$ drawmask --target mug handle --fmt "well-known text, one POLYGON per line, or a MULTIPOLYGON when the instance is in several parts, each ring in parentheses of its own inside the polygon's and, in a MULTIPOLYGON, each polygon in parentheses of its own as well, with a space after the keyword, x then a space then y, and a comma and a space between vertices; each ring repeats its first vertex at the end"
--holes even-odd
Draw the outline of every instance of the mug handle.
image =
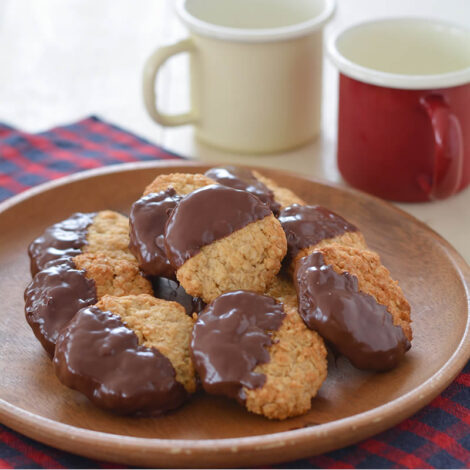
POLYGON ((158 109, 157 95, 155 89, 155 83, 156 77, 161 66, 172 56, 179 53, 186 52, 190 53, 194 51, 194 45, 191 39, 187 38, 174 44, 157 49, 147 60, 144 67, 143 78, 143 96, 146 109, 152 119, 159 124, 166 126, 178 126, 195 122, 196 118, 195 114, 192 109, 186 113, 174 115, 170 115, 160 112, 158 109))
POLYGON ((433 167, 433 172, 431 182, 428 175, 420 175, 418 178, 418 183, 428 196, 430 200, 443 199, 452 195, 458 191, 462 179, 463 167, 463 139, 461 126, 459 121, 446 102, 443 96, 435 93, 426 95, 420 98, 420 104, 425 110, 430 120, 433 132, 435 148, 435 155, 433 167))

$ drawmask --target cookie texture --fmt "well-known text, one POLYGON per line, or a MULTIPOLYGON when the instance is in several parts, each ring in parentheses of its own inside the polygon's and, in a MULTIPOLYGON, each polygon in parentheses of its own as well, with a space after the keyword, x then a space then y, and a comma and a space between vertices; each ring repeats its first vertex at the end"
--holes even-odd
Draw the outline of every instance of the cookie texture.
POLYGON ((385 306, 393 318, 393 324, 401 327, 408 340, 412 341, 412 335, 410 311, 410 306, 403 293, 397 281, 393 280, 388 269, 381 263, 379 255, 371 251, 335 244, 331 244, 318 249, 323 255, 325 262, 333 268, 339 274, 347 272, 354 276, 358 279, 359 290, 370 295, 380 304, 385 306))
POLYGON ((156 177, 145 189, 143 195, 147 195, 151 193, 157 193, 172 188, 175 190, 176 194, 185 195, 190 193, 198 189, 215 183, 215 181, 205 175, 194 173, 196 174, 188 173, 173 173, 169 174, 163 174, 156 177))
POLYGON ((149 348, 154 348, 169 359, 176 373, 176 380, 183 385, 188 393, 193 393, 196 389, 196 382, 194 368, 189 351, 190 339, 194 321, 191 317, 187 315, 185 309, 179 303, 158 299, 150 295, 141 294, 118 297, 105 295, 96 305, 100 310, 107 310, 120 317, 125 325, 135 332, 139 340, 139 344, 149 348))
POLYGON ((57 338, 62 327, 71 320, 79 309, 92 305, 98 300, 94 281, 85 277, 85 271, 78 269, 70 257, 48 262, 47 267, 37 273, 27 287, 24 294, 26 319, 36 337, 49 355, 53 356, 57 338))
POLYGON ((264 374, 267 382, 260 389, 245 389, 246 397, 246 406, 249 411, 266 416, 271 419, 283 419, 303 414, 311 408, 311 400, 316 394, 327 375, 327 352, 322 338, 315 332, 307 328, 298 312, 296 291, 291 281, 277 277, 267 292, 283 304, 284 311, 286 315, 279 330, 272 333, 273 343, 269 348, 270 361, 264 364, 257 365, 253 372, 264 374))
POLYGON ((287 277, 280 273, 274 278, 272 282, 266 290, 265 294, 270 296, 282 303, 293 307, 297 307, 297 293, 294 285, 291 279, 287 277))
POLYGON ((87 231, 87 242, 83 248, 83 252, 88 253, 95 253, 99 252, 112 254, 116 257, 124 258, 132 261, 134 258, 129 249, 129 221, 127 217, 117 212, 108 210, 104 210, 97 213, 87 231))
POLYGON ((85 271, 85 276, 95 282, 96 290, 98 298, 107 295, 122 296, 126 295, 153 294, 151 283, 140 274, 139 268, 135 259, 131 261, 125 257, 124 258, 111 256, 109 252, 105 253, 99 252, 94 253, 84 253, 74 257, 73 261, 77 269, 85 271))
POLYGON ((279 329, 285 316, 282 305, 270 297, 245 290, 238 290, 222 294, 207 306, 198 317, 192 333, 191 346, 191 354, 203 388, 207 393, 231 397, 244 404, 246 399, 245 387, 250 389, 262 387, 266 380, 265 376, 253 371, 257 364, 269 362, 270 358, 267 347, 272 344, 272 332, 279 329))
POLYGON ((279 215, 279 220, 285 232, 288 246, 288 250, 287 255, 283 262, 284 267, 292 275, 297 260, 307 255, 313 251, 318 247, 333 243, 338 243, 361 248, 366 248, 364 237, 359 231, 357 227, 339 215, 322 206, 316 205, 304 205, 294 204, 282 209, 279 215))
POLYGON ((182 384, 175 379, 175 371, 169 359, 155 348, 141 345, 135 332, 122 322, 119 316, 108 310, 102 310, 95 306, 80 309, 68 324, 62 329, 58 337, 53 360, 54 372, 63 384, 82 393, 97 406, 120 414, 157 415, 180 406, 187 399, 188 394, 182 384))
POLYGON ((274 198, 274 193, 265 184, 258 180, 250 169, 243 167, 231 165, 220 167, 215 167, 208 170, 205 175, 215 180, 220 184, 237 189, 248 191, 253 194, 270 207, 271 210, 276 217, 279 215, 280 205, 274 198))
POLYGON ((296 262, 300 259, 317 250, 328 245, 335 244, 348 247, 352 247, 361 250, 367 250, 367 247, 365 239, 362 233, 358 231, 354 232, 347 232, 341 235, 335 237, 322 240, 316 244, 300 250, 289 264, 288 269, 289 273, 293 274, 295 268, 296 262))
POLYGON ((89 226, 93 223, 96 213, 82 213, 78 212, 73 214, 66 219, 47 227, 41 235, 32 241, 28 248, 28 254, 30 258, 30 265, 31 275, 33 276, 46 267, 50 263, 62 258, 69 258, 81 253, 83 248, 87 242, 87 234, 89 226))
POLYGON ((263 293, 279 271, 281 266, 281 262, 287 251, 285 235, 280 224, 272 214, 262 219, 254 222, 224 238, 202 247, 199 253, 189 259, 177 270, 176 277, 189 295, 200 297, 207 303, 223 293, 228 291, 240 289, 248 289, 259 293, 263 293))
POLYGON ((36 336, 51 357, 54 353, 55 343, 62 327, 82 308, 95 304, 103 295, 107 294, 119 296, 133 294, 152 294, 153 290, 150 282, 141 275, 135 259, 131 261, 121 254, 106 252, 83 253, 74 257, 65 257, 49 261, 47 267, 37 273, 25 291, 25 310, 26 318, 36 336))
POLYGON ((196 322, 192 335, 191 352, 204 389, 209 393, 228 396, 237 400, 251 412, 273 419, 284 419, 304 413, 310 409, 311 401, 326 376, 326 351, 322 340, 317 334, 307 328, 298 314, 294 296, 286 293, 288 289, 282 285, 279 290, 286 290, 283 303, 271 297, 244 290, 232 291, 219 296, 202 311, 196 322))
POLYGON ((84 252, 110 252, 122 257, 133 258, 128 249, 129 241, 129 225, 127 217, 113 211, 106 210, 95 213, 74 213, 70 217, 47 228, 42 235, 38 237, 29 245, 28 250, 31 262, 31 272, 33 276, 38 272, 46 267, 49 262, 54 262, 61 258, 69 258, 84 252))
POLYGON ((279 331, 273 334, 274 345, 269 348, 270 359, 268 363, 259 365, 255 368, 255 372, 264 374, 267 378, 266 383, 260 389, 245 389, 246 397, 246 408, 253 413, 261 414, 271 419, 283 419, 303 414, 311 408, 311 400, 316 394, 327 375, 326 349, 320 335, 307 328, 295 309, 290 308, 284 303, 284 308, 287 314, 279 331))
POLYGON ((307 203, 299 197, 292 191, 290 189, 279 186, 278 184, 271 179, 254 170, 253 171, 253 175, 260 181, 264 184, 272 191, 274 195, 274 199, 283 207, 287 207, 293 204, 305 205, 307 203))

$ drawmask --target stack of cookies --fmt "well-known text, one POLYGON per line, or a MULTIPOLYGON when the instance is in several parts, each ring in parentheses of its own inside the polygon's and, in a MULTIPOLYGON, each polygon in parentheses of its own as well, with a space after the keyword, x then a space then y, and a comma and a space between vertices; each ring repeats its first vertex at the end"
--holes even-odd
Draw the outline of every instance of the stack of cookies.
POLYGON ((208 170, 205 175, 172 173, 158 176, 145 190, 141 198, 132 205, 129 218, 115 212, 79 213, 46 229, 29 247, 33 279, 25 291, 26 317, 34 333, 53 360, 54 371, 62 383, 85 394, 96 405, 119 413, 155 415, 178 407, 198 390, 235 399, 250 411, 272 419, 283 419, 307 412, 327 374, 327 345, 362 369, 384 371, 395 367, 411 345, 410 306, 376 253, 369 250, 358 228, 326 208, 306 204, 298 196, 257 172, 232 166, 208 170))

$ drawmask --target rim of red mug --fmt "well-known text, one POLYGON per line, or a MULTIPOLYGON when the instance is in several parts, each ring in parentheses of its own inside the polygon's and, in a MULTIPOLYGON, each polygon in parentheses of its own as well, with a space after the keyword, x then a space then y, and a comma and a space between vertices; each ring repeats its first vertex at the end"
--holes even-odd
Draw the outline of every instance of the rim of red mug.
POLYGON ((291 25, 268 28, 256 28, 250 29, 222 26, 202 20, 189 13, 185 6, 187 0, 177 0, 175 7, 178 15, 181 20, 190 31, 203 36, 221 40, 240 42, 270 42, 301 37, 320 29, 330 20, 336 9, 336 0, 322 0, 324 3, 322 11, 317 15, 307 20, 291 25))
POLYGON ((338 51, 337 44, 338 40, 344 35, 355 29, 359 29, 367 25, 388 22, 401 22, 408 21, 413 22, 430 23, 436 26, 443 27, 465 33, 470 35, 470 29, 462 25, 433 18, 429 18, 418 16, 399 16, 395 17, 385 17, 361 22, 335 32, 331 34, 327 41, 326 50, 329 58, 335 65, 341 73, 349 77, 365 83, 389 88, 404 89, 424 89, 447 88, 468 84, 470 83, 470 66, 454 71, 437 74, 415 75, 385 72, 360 65, 347 58, 338 51))

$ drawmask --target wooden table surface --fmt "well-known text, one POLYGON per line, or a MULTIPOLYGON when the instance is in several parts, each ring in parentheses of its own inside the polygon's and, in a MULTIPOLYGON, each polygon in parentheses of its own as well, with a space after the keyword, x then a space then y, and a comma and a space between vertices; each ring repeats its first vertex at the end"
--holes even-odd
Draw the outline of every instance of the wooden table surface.
MULTIPOLYGON (((276 155, 256 157, 230 154, 211 148, 194 141, 191 126, 166 129, 154 124, 145 112, 141 95, 141 75, 144 61, 156 47, 184 37, 188 34, 175 17, 172 0, 0 0, 0 120, 28 131, 35 132, 95 114, 145 137, 179 154, 209 162, 232 162, 291 169, 316 177, 343 184, 336 165, 337 72, 325 58, 322 134, 316 142, 292 152, 276 155)), ((354 0, 339 0, 336 15, 325 31, 326 37, 334 30, 362 20, 388 16, 418 15, 442 19, 470 27, 470 0, 354 0)), ((444 201, 422 204, 398 204, 404 209, 426 223, 452 243, 469 263, 470 259, 470 187, 460 194, 444 201)), ((163 109, 173 112, 184 111, 188 102, 188 57, 178 56, 165 66, 158 83, 163 109)))

